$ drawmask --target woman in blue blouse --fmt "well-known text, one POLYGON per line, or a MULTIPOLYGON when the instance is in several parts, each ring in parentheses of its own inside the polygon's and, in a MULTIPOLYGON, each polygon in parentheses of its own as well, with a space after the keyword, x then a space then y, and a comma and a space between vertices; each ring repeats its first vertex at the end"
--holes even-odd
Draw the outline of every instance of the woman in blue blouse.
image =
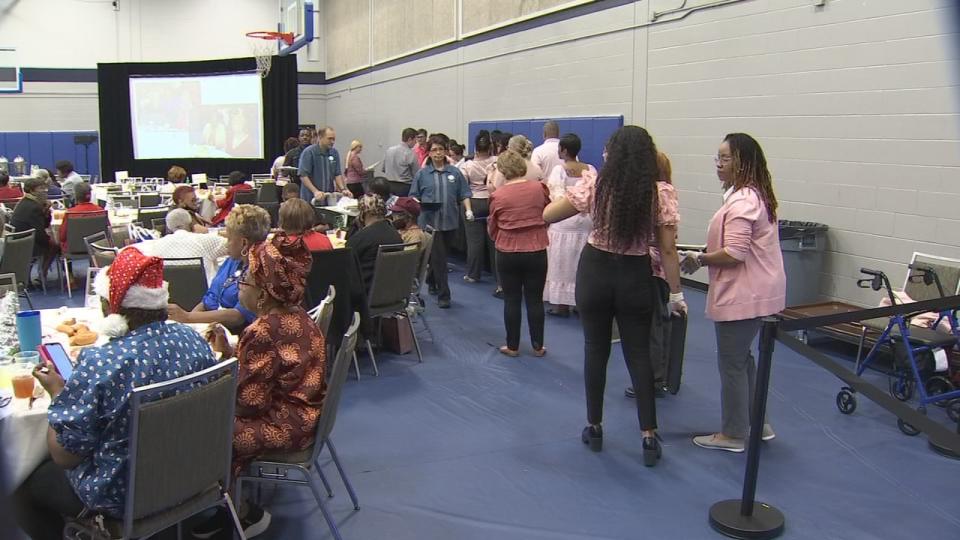
POLYGON ((221 323, 232 332, 237 333, 253 321, 257 316, 243 307, 238 300, 239 281, 246 268, 247 255, 252 247, 266 239, 270 229, 270 215, 262 208, 251 205, 236 205, 226 220, 226 232, 228 256, 221 265, 202 300, 198 305, 188 312, 173 303, 168 306, 169 318, 182 323, 221 323))

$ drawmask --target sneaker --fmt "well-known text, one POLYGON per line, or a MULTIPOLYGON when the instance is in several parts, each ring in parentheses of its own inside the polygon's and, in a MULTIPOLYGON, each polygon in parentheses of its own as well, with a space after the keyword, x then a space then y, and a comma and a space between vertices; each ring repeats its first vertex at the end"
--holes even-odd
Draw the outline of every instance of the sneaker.
POLYGON ((247 514, 241 521, 241 525, 244 531, 244 536, 249 539, 257 536, 266 531, 270 524, 271 520, 271 515, 259 506, 253 504, 249 504, 247 514))
POLYGON ((771 425, 766 422, 763 426, 762 435, 761 437, 762 441, 770 441, 777 437, 773 430, 771 425))
POLYGON ((442 299, 437 302, 438 308, 443 309, 448 309, 452 306, 450 300, 446 300, 442 299))
POLYGON ((717 433, 695 437, 693 439, 693 443, 702 448, 728 451, 730 452, 741 453, 745 451, 745 444, 743 439, 735 439, 719 438, 717 433))
POLYGON ((222 507, 218 507, 213 515, 193 528, 191 533, 194 538, 205 539, 210 538, 218 534, 228 526, 230 518, 227 510, 222 507))
POLYGON ((463 280, 467 283, 477 283, 479 280, 475 278, 466 275, 463 276, 463 280))

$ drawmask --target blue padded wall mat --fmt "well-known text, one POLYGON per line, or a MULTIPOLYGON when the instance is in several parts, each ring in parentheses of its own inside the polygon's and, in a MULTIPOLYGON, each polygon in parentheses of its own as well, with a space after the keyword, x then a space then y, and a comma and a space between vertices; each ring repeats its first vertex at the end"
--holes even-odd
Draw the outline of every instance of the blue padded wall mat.
MULTIPOLYGON (((602 164, 602 154, 605 143, 616 130, 624 125, 624 116, 597 116, 595 117, 583 117, 553 118, 558 122, 561 135, 568 133, 575 133, 581 138, 582 148, 579 157, 581 161, 593 165, 599 170, 602 164)), ((483 129, 490 131, 496 130, 507 131, 515 135, 522 134, 531 140, 535 146, 542 143, 542 128, 548 118, 538 119, 494 120, 475 121, 468 123, 468 139, 466 143, 469 153, 474 152, 474 141, 478 132, 483 129)))
POLYGON ((0 156, 5 156, 11 164, 18 154, 26 160, 27 166, 35 164, 42 168, 53 169, 55 162, 61 160, 70 160, 79 174, 100 175, 99 140, 86 146, 74 142, 74 138, 79 135, 98 136, 98 131, 37 131, 35 132, 0 132, 0 156))

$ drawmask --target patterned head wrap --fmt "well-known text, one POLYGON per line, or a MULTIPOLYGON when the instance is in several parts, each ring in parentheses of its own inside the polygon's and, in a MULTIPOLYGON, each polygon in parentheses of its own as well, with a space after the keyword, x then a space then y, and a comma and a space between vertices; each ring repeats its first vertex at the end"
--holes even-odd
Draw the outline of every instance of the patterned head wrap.
POLYGON ((257 285, 276 301, 284 305, 292 306, 301 304, 305 293, 306 279, 312 265, 312 258, 302 239, 291 240, 286 234, 278 233, 273 238, 257 244, 251 249, 248 257, 249 263, 248 271, 256 280, 257 285))
POLYGON ((386 210, 385 203, 379 195, 373 194, 366 194, 359 200, 358 204, 360 216, 364 218, 369 217, 377 217, 384 218, 386 215, 386 210))

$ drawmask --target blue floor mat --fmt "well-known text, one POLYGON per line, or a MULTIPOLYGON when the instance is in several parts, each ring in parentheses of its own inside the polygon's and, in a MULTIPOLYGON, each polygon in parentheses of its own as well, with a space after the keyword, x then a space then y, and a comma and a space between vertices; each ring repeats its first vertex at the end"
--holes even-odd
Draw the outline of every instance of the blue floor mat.
MULTIPOLYGON (((362 379, 348 378, 333 438, 360 499, 361 511, 355 512, 332 464, 324 466, 336 495, 327 501, 345 539, 680 539, 719 538, 709 527, 706 513, 715 501, 740 497, 746 455, 703 450, 692 445, 690 436, 716 431, 721 423, 713 325, 703 317, 704 294, 689 290, 690 316, 683 384, 679 394, 657 401, 660 431, 664 439, 664 458, 656 468, 643 467, 635 403, 622 396, 629 379, 619 349, 615 344, 607 375, 603 453, 591 453, 578 439, 586 418, 582 376, 582 335, 578 318, 546 320, 546 358, 533 358, 526 337, 518 359, 504 357, 495 350, 503 343, 502 302, 491 296, 492 283, 463 284, 459 271, 452 272, 453 309, 439 311, 431 297, 426 310, 433 336, 418 326, 425 362, 417 364, 416 355, 377 354, 381 377, 373 377, 367 359, 361 355, 362 379)), ((895 417, 862 398, 854 415, 840 415, 833 401, 841 383, 815 365, 780 345, 775 354, 768 415, 778 437, 763 446, 757 497, 778 507, 786 515, 785 539, 900 539, 960 537, 960 502, 954 484, 960 476, 960 463, 931 453, 923 436, 909 438, 898 431, 895 417)), ((262 496, 274 518, 266 538, 332 538, 307 488, 265 488, 262 496)), ((929 416, 951 426, 943 410, 931 406, 929 416)), ((883 375, 870 374, 880 385, 886 385, 883 375)))

